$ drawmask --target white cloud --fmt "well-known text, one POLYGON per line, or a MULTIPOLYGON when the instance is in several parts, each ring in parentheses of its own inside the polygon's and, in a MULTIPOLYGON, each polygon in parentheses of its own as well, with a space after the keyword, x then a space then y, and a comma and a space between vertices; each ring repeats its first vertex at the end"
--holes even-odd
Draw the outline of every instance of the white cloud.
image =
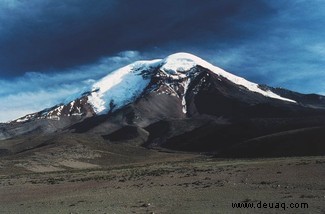
POLYGON ((318 55, 320 57, 324 58, 325 56, 325 43, 315 43, 317 44, 313 44, 307 47, 307 50, 311 51, 314 54, 318 55))
POLYGON ((16 8, 22 4, 22 2, 18 0, 2 0, 0 3, 0 7, 4 9, 12 9, 16 8))
POLYGON ((70 89, 67 88, 63 89, 57 89, 52 91, 48 91, 42 90, 34 92, 21 92, 17 94, 7 96, 0 99, 3 104, 0 108, 0 111, 4 113, 0 117, 0 121, 5 122, 36 111, 55 105, 64 97, 69 96, 73 93, 78 93, 78 89, 70 89))

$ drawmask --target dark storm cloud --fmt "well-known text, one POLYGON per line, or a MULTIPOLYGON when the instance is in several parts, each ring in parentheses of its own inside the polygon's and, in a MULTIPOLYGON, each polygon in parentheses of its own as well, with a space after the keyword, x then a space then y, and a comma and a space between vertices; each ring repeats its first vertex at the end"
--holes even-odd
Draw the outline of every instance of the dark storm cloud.
POLYGON ((200 43, 204 46, 209 44, 203 41, 215 40, 221 44, 230 42, 235 43, 244 39, 255 33, 248 26, 268 16, 274 12, 265 2, 258 0, 248 0, 244 1, 232 0, 163 0, 159 1, 145 0, 138 1, 130 0, 99 0, 95 1, 81 0, 59 1, 47 0, 22 1, 18 0, 6 0, 1 4, 0 27, 0 71, 2 76, 16 76, 28 71, 55 69, 88 63, 97 60, 100 56, 112 55, 125 50, 145 50, 156 46, 161 47, 165 44, 179 42, 178 48, 200 43))

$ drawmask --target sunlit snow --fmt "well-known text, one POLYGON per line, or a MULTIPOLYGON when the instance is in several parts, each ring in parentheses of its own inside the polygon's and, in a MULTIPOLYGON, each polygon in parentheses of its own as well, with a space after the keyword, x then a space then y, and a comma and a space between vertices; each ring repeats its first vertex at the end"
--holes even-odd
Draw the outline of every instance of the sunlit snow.
POLYGON ((153 67, 157 66, 160 60, 153 60, 151 61, 138 61, 134 63, 119 69, 111 73, 94 84, 92 88, 92 93, 88 98, 88 102, 92 105, 96 113, 105 113, 119 108, 133 101, 140 95, 150 82, 150 78, 147 78, 142 75, 143 71, 149 70, 153 67))
MULTIPOLYGON (((263 90, 258 87, 258 84, 253 83, 243 78, 239 77, 227 72, 220 68, 215 66, 196 56, 186 53, 178 53, 171 55, 164 59, 147 61, 138 61, 117 70, 111 73, 94 84, 93 85, 91 94, 88 98, 88 102, 92 105, 96 113, 106 113, 109 111, 115 110, 135 100, 143 91, 148 85, 151 78, 147 78, 142 75, 142 71, 147 71, 153 68, 158 68, 172 79, 182 79, 187 77, 186 71, 187 72, 198 65, 210 70, 216 74, 224 77, 236 84, 243 86, 249 90, 271 98, 278 99, 290 102, 296 102, 294 101, 280 96, 268 90, 263 90)), ((182 101, 183 107, 183 111, 186 112, 186 108, 185 97, 182 101)), ((190 80, 186 80, 184 95, 186 94, 187 87, 190 80)))

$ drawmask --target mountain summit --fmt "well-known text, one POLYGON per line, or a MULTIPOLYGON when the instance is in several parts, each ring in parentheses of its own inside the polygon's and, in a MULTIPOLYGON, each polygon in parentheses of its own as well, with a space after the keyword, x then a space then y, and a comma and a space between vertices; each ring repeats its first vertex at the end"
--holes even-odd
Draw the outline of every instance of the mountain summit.
POLYGON ((207 151, 222 149, 227 141, 227 148, 231 145, 253 138, 282 131, 287 131, 293 128, 301 128, 318 126, 324 124, 325 106, 325 97, 314 94, 306 95, 284 89, 270 87, 254 83, 225 71, 192 54, 184 53, 176 53, 165 58, 147 61, 137 61, 110 73, 90 86, 88 90, 80 94, 77 98, 42 111, 30 114, 5 124, 0 124, 0 139, 6 139, 24 135, 44 135, 70 132, 96 135, 109 140, 123 138, 126 133, 132 132, 135 139, 140 139, 143 144, 150 147, 159 146, 181 150, 207 151), (215 138, 219 142, 214 144, 215 138), (139 134, 140 138, 135 137, 139 134))

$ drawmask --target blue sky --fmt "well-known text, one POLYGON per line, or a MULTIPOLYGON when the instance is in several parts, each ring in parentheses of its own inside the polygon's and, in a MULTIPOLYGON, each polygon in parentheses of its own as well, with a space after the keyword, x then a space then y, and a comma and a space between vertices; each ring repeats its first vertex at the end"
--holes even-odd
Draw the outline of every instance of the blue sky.
POLYGON ((146 0, 137 1, 129 0, 65 0, 60 1, 48 0, 0 0, 0 121, 6 121, 62 102, 80 91, 85 90, 90 83, 119 67, 139 59, 163 58, 175 52, 189 52, 197 55, 230 72, 243 77, 251 81, 276 87, 283 87, 303 93, 314 93, 325 94, 325 0, 247 0, 243 1, 233 0, 162 0, 158 1, 146 0))

